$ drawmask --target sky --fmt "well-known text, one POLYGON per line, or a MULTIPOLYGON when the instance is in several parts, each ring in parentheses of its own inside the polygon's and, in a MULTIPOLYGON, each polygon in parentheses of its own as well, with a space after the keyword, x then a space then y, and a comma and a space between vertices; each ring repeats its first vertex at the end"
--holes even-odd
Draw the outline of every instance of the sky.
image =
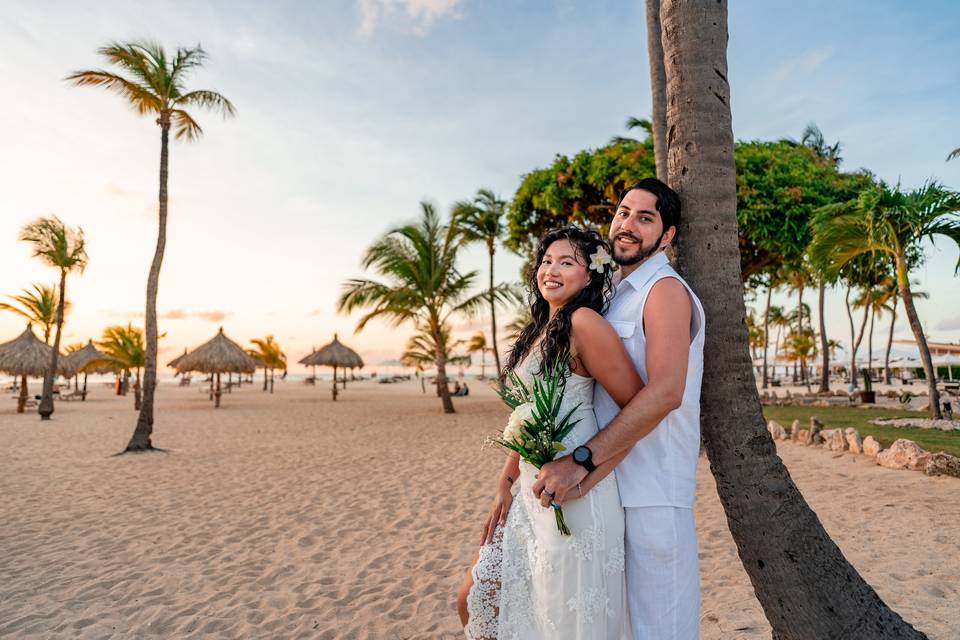
MULTIPOLYGON (((219 327, 240 344, 273 333, 293 363, 337 333, 372 365, 398 357, 410 330, 376 322, 354 335, 357 318, 336 314, 336 300, 345 279, 364 275, 358 264, 366 247, 391 228, 416 218, 425 199, 444 211, 486 186, 509 200, 525 173, 548 164, 555 155, 603 145, 630 116, 649 117, 650 94, 643 3, 606 1, 348 0, 322 2, 56 2, 28 3, 0 0, 0 68, 5 88, 0 117, 0 297, 57 277, 16 240, 20 227, 39 216, 53 214, 85 231, 90 261, 84 274, 71 276, 66 287, 73 307, 65 327, 64 345, 98 338, 107 324, 142 323, 146 279, 156 240, 159 129, 151 119, 138 116, 117 97, 98 89, 70 87, 63 79, 71 71, 102 66, 95 49, 108 42, 150 38, 172 48, 201 44, 210 57, 188 85, 222 92, 238 109, 234 119, 196 110, 205 135, 197 142, 171 144, 169 226, 158 301, 162 362, 213 337, 219 327)), ((889 182, 913 189, 931 178, 960 189, 960 161, 945 162, 946 155, 960 144, 956 112, 960 99, 960 7, 952 2, 903 3, 874 1, 788 3, 741 0, 730 5, 728 58, 734 133, 737 140, 796 138, 810 121, 842 145, 843 169, 867 168, 889 182)), ((918 311, 931 340, 960 341, 960 281, 954 275, 959 250, 945 241, 926 248, 927 262, 912 276, 931 299, 918 301, 918 311)), ((842 291, 827 299, 828 335, 849 341, 842 291)), ((497 255, 497 280, 517 280, 522 259, 502 249, 497 255)), ((461 266, 486 280, 486 254, 480 246, 467 252, 461 266)), ((24 328, 20 318, 0 312, 0 342, 14 337, 24 328)), ((465 335, 488 326, 482 318, 461 325, 465 335)), ((896 338, 910 338, 908 326, 900 321, 896 338)))

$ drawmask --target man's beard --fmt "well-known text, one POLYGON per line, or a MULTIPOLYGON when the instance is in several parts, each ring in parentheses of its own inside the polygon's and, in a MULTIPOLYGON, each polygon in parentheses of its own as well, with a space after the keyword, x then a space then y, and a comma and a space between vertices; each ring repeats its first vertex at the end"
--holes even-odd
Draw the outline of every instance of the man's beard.
POLYGON ((658 250, 663 234, 649 247, 644 248, 639 238, 629 234, 617 234, 620 235, 627 235, 638 242, 639 249, 631 256, 617 249, 616 238, 612 241, 613 253, 613 257, 616 263, 621 266, 631 266, 643 262, 658 250))

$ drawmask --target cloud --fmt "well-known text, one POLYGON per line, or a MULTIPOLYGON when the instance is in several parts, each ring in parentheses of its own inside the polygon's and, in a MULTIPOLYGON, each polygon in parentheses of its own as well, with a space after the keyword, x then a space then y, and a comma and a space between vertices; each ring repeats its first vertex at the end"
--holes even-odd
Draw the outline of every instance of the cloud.
POLYGON ((176 320, 192 318, 197 318, 212 322, 216 322, 223 321, 228 314, 222 311, 217 310, 188 312, 181 309, 175 309, 159 314, 159 318, 169 320, 176 320))
POLYGON ((824 47, 816 49, 810 49, 781 63, 772 74, 772 80, 776 83, 795 81, 797 75, 809 75, 816 71, 819 67, 833 56, 834 51, 832 47, 824 47))
POLYGON ((936 325, 936 329, 942 331, 947 331, 960 330, 960 313, 950 318, 946 318, 942 320, 936 325))
POLYGON ((462 16, 455 10, 462 0, 357 0, 357 6, 361 17, 360 33, 364 35, 370 35, 376 31, 379 26, 388 20, 399 22, 401 27, 408 26, 418 35, 422 36, 429 32, 434 23, 438 18, 446 16, 457 20, 462 16))

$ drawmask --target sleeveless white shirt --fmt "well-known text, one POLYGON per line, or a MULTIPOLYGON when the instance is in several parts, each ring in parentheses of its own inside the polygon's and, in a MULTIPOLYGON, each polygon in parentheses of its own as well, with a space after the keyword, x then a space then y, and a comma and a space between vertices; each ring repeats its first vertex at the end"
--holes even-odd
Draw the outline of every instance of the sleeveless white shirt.
MULTIPOLYGON (((691 342, 688 357, 686 380, 681 406, 671 412, 646 436, 637 442, 629 454, 615 469, 622 505, 628 507, 669 506, 692 509, 694 501, 696 473, 700 444, 700 397, 703 368, 704 329, 705 319, 702 306, 692 290, 670 265, 666 255, 660 251, 646 260, 631 274, 618 283, 605 317, 616 330, 644 383, 649 380, 646 368, 646 340, 643 324, 643 310, 648 294, 657 281, 669 277, 677 279, 687 290, 692 302, 691 327, 691 342)), ((604 429, 619 412, 619 407, 609 394, 597 383, 594 393, 594 407, 599 427, 604 429)))

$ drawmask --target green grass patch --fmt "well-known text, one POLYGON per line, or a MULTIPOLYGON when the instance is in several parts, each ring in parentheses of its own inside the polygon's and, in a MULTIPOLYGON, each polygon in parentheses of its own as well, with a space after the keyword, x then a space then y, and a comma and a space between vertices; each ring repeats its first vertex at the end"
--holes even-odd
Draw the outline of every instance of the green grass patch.
POLYGON ((766 419, 778 422, 788 430, 794 419, 799 419, 803 428, 809 428, 809 420, 811 416, 817 416, 826 428, 856 428, 862 437, 872 436, 885 447, 889 447, 898 437, 914 441, 925 450, 933 452, 943 451, 949 454, 960 457, 960 431, 946 431, 908 427, 883 426, 870 423, 869 420, 877 418, 902 418, 906 417, 923 418, 929 417, 925 412, 908 411, 896 411, 880 409, 861 409, 854 407, 808 407, 786 406, 763 406, 763 412, 766 419))

